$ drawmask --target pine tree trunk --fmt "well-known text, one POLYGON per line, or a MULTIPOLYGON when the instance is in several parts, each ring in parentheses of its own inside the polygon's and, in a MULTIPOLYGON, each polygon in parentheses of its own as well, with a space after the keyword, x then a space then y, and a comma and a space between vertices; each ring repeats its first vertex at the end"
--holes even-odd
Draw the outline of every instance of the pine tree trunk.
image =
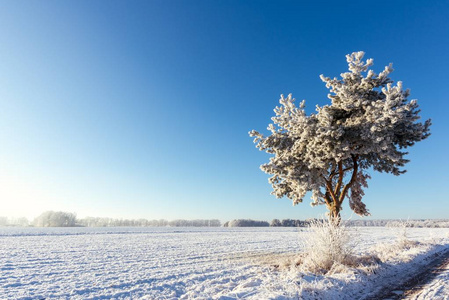
POLYGON ((325 199, 326 205, 329 210, 329 221, 338 226, 341 221, 340 210, 341 212, 341 206, 347 194, 349 189, 352 185, 357 179, 358 167, 358 155, 352 155, 353 166, 348 169, 344 169, 341 161, 337 163, 337 167, 334 167, 331 171, 329 177, 326 181, 326 190, 325 199), (346 185, 343 183, 343 179, 345 172, 351 170, 352 168, 352 173, 350 181, 346 185), (334 176, 338 176, 336 181, 336 185, 334 187, 332 180, 334 176))
POLYGON ((338 226, 339 225, 341 221, 340 210, 341 210, 340 207, 336 206, 334 206, 330 209, 329 214, 329 221, 334 224, 338 226))

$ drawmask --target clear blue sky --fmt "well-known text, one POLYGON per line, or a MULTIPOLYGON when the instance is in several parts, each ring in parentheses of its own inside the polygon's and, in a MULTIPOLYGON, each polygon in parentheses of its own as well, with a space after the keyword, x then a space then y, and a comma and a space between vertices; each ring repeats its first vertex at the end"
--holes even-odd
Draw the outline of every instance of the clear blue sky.
MULTIPOLYGON (((374 58, 374 70, 379 71, 391 61, 394 65, 393 80, 403 80, 404 87, 411 89, 411 99, 418 99, 424 119, 433 118, 432 137, 410 149, 408 173, 399 177, 374 173, 365 200, 374 218, 449 218, 448 183, 448 98, 449 42, 449 1, 208 1, 162 1, 1 1, 0 13, 0 215, 35 217, 46 209, 76 212, 80 216, 104 216, 134 218, 217 218, 223 220, 235 218, 271 219, 315 217, 325 212, 324 208, 310 208, 309 199, 294 208, 289 199, 275 199, 264 173, 258 167, 270 157, 255 148, 247 132, 253 129, 263 131, 269 123, 280 94, 292 94, 298 100, 305 99, 311 113, 316 104, 326 104, 328 92, 318 75, 337 76, 347 70, 345 55, 354 51, 365 50, 367 58, 374 58)), ((346 202, 344 216, 351 216, 346 202)))

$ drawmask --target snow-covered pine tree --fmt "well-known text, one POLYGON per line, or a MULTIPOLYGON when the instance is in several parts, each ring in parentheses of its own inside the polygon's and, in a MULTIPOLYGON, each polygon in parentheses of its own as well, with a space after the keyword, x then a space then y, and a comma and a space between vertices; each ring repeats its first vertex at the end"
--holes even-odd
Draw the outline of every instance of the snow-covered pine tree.
POLYGON ((301 202, 308 191, 312 192, 312 206, 326 204, 330 218, 340 218, 343 200, 348 196, 350 208, 357 214, 363 216, 370 215, 362 200, 369 176, 367 169, 399 175, 406 171, 402 168, 409 161, 403 157, 408 153, 402 150, 428 137, 431 121, 418 122, 420 111, 416 100, 408 101, 409 90, 403 90, 400 80, 395 86, 389 76, 393 70, 391 64, 378 74, 368 69, 373 63, 373 59, 363 60, 364 52, 360 51, 346 56, 350 71, 342 74, 341 79, 319 76, 330 90, 328 97, 331 101, 331 105, 317 106, 316 113, 306 114, 304 100, 297 108, 291 94, 286 98, 281 94, 280 105, 274 109, 275 115, 268 129, 272 134, 265 136, 254 130, 249 133, 254 139, 257 148, 273 155, 268 163, 261 165, 261 170, 273 176, 269 180, 273 188, 272 194, 279 198, 286 196, 296 205, 301 202))

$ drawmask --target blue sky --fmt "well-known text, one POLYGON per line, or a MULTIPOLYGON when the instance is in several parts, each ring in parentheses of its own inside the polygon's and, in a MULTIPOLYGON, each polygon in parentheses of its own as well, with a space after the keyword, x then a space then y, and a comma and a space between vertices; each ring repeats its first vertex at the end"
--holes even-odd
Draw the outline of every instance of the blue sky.
MULTIPOLYGON (((379 71, 391 61, 395 69, 391 77, 411 90, 411 99, 418 99, 424 119, 433 118, 432 137, 410 149, 408 173, 399 177, 374 173, 364 199, 374 218, 449 218, 449 205, 445 187, 448 181, 447 138, 448 122, 447 79, 449 44, 449 3, 445 1, 382 1, 378 2, 358 1, 167 1, 155 1, 3 1, 0 6, 0 215, 35 217, 43 211, 52 209, 75 212, 80 216, 103 216, 133 218, 217 218, 223 220, 235 218, 271 219, 315 217, 325 212, 324 208, 311 208, 308 199, 294 208, 288 199, 278 199, 270 195, 271 188, 264 173, 258 167, 270 157, 255 148, 247 132, 253 129, 263 131, 269 123, 280 94, 292 94, 298 100, 305 99, 309 112, 326 103, 328 92, 318 75, 337 76, 347 70, 345 55, 354 51, 365 50, 367 58, 374 58, 374 70, 379 71)), ((344 217, 352 216, 346 203, 344 217)))

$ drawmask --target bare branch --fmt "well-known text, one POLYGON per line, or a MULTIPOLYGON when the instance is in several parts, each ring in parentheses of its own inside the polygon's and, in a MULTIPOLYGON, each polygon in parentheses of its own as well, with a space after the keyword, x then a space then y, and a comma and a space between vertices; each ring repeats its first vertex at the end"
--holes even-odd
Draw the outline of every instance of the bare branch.
POLYGON ((358 155, 352 155, 353 165, 353 172, 350 180, 344 187, 342 192, 339 197, 339 201, 340 205, 342 203, 347 192, 350 186, 355 182, 357 178, 358 166, 358 155))
POLYGON ((342 184, 344 175, 342 162, 341 159, 338 163, 338 173, 339 175, 337 184, 335 188, 334 193, 336 195, 338 195, 339 192, 342 184))

